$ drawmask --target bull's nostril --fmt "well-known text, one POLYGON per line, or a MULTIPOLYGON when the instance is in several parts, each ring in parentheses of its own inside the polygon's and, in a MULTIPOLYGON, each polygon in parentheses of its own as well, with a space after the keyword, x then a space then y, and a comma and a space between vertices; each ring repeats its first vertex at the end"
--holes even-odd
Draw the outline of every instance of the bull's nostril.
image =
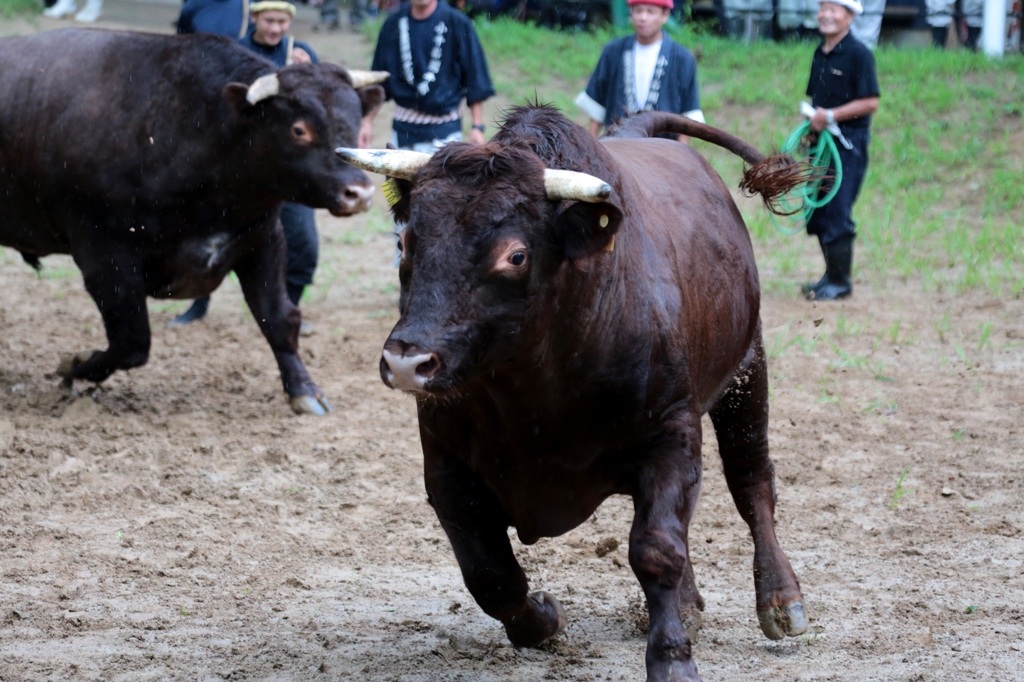
POLYGON ((431 354, 428 360, 418 365, 415 370, 417 375, 424 378, 428 378, 437 373, 440 368, 440 360, 436 354, 431 354))
POLYGON ((349 200, 358 201, 361 197, 359 194, 351 189, 347 188, 343 193, 344 198, 349 200))

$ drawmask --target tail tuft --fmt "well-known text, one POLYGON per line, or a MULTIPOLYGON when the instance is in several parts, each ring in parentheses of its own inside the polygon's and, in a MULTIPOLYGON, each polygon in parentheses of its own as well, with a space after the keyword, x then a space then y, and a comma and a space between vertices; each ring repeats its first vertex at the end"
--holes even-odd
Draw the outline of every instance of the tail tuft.
POLYGON ((746 196, 760 195, 766 208, 777 215, 791 215, 802 209, 802 205, 794 210, 786 210, 779 201, 783 196, 801 186, 822 178, 821 169, 805 161, 795 161, 790 155, 776 154, 756 163, 745 170, 739 186, 746 196))

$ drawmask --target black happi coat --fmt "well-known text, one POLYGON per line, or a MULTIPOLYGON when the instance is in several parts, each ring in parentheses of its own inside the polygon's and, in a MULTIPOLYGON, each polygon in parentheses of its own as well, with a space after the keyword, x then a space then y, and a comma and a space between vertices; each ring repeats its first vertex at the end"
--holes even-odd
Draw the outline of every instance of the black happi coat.
POLYGON ((695 59, 687 49, 674 41, 663 31, 663 40, 652 84, 652 92, 658 83, 656 103, 649 100, 639 107, 635 100, 636 88, 627 93, 628 82, 634 79, 632 68, 633 63, 632 56, 636 43, 634 35, 612 40, 604 49, 585 91, 576 101, 593 119, 608 125, 628 114, 643 109, 649 109, 681 114, 700 109, 695 59))
MULTIPOLYGON (((388 71, 392 76, 384 84, 387 96, 402 107, 441 117, 456 109, 463 98, 470 104, 482 102, 495 94, 484 53, 470 19, 441 0, 431 16, 421 21, 410 17, 411 7, 407 4, 386 20, 380 32, 372 64, 372 70, 388 71), (408 22, 409 49, 408 53, 409 65, 403 57, 401 23, 408 22), (438 63, 431 69, 435 50, 440 53, 438 63), (411 66, 412 78, 407 74, 411 66)), ((445 137, 461 128, 459 120, 433 126, 395 121, 394 128, 401 138, 406 134, 422 140, 445 137)))

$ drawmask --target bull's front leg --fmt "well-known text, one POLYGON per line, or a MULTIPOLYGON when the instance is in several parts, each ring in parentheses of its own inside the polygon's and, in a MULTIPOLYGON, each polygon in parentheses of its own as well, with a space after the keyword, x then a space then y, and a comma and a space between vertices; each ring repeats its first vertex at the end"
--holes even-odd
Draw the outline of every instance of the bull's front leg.
POLYGON ((109 248, 102 252, 90 244, 74 251, 73 256, 82 273, 86 289, 97 305, 102 317, 108 341, 108 350, 84 351, 62 358, 57 371, 69 386, 76 378, 99 383, 118 370, 125 370, 140 366, 147 363, 151 340, 142 263, 116 248, 109 248))
POLYGON ((270 230, 266 240, 261 241, 247 257, 237 262, 234 269, 238 277, 246 301, 262 332, 270 345, 278 364, 284 389, 288 395, 290 405, 296 414, 311 414, 321 416, 332 411, 332 407, 312 380, 306 368, 298 356, 298 344, 301 315, 300 310, 288 300, 284 278, 286 254, 283 232, 278 224, 276 229, 270 230))
POLYGON ((700 680, 691 653, 691 639, 681 618, 680 601, 691 603, 697 600, 687 548, 689 524, 699 495, 701 476, 701 428, 699 418, 687 414, 671 425, 661 441, 647 456, 639 473, 633 495, 635 515, 630 535, 629 560, 646 596, 650 621, 646 658, 648 682, 691 682, 700 680))
POLYGON ((558 600, 542 591, 530 594, 526 576, 514 555, 507 533, 510 524, 499 502, 480 477, 453 456, 436 452, 425 435, 423 443, 425 459, 425 480, 429 502, 433 507, 452 546, 466 585, 476 602, 486 614, 502 622, 511 643, 518 647, 534 647, 551 638, 565 627, 564 611, 558 600))

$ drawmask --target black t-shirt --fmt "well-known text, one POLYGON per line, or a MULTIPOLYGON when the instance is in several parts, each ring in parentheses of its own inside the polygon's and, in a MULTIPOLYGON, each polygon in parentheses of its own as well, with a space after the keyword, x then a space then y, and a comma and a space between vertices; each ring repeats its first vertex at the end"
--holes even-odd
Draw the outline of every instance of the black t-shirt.
MULTIPOLYGON (((848 33, 829 53, 825 54, 820 44, 814 54, 806 94, 812 98, 812 104, 817 107, 832 109, 857 99, 880 96, 873 54, 868 48, 853 37, 852 33, 848 33)), ((871 115, 841 122, 841 127, 870 127, 871 115)))

